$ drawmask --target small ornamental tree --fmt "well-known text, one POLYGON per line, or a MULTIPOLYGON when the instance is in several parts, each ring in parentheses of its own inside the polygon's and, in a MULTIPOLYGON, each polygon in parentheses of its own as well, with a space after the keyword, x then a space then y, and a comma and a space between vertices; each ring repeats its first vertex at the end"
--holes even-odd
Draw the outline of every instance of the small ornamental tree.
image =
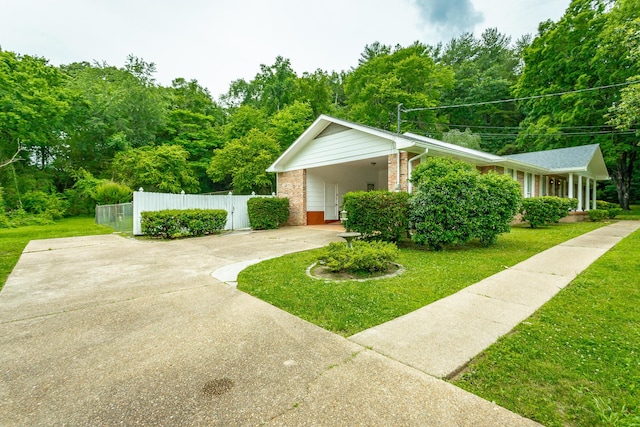
POLYGON ((373 191, 366 192, 360 191, 345 193, 343 200, 343 210, 346 210, 348 219, 345 226, 348 231, 360 232, 364 240, 377 240, 391 242, 397 242, 408 227, 408 218, 409 194, 405 192, 373 191))

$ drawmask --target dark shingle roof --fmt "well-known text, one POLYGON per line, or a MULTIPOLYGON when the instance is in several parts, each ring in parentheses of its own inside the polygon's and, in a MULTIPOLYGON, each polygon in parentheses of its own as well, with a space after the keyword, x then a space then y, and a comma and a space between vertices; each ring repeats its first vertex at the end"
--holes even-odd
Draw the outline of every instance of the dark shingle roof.
POLYGON ((505 158, 523 162, 550 169, 561 169, 586 168, 589 164, 599 146, 597 143, 589 145, 557 149, 535 152, 502 156, 505 158))

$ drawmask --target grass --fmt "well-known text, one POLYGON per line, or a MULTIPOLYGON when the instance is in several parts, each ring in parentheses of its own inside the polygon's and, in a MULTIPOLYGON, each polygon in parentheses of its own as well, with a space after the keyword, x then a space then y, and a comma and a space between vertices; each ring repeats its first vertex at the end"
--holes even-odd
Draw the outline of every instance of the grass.
POLYGON ((407 269, 402 275, 392 278, 358 282, 325 282, 312 279, 306 276, 305 269, 316 260, 319 250, 292 254, 259 263, 248 268, 239 275, 238 288, 297 316, 331 331, 348 336, 405 314, 458 291, 507 267, 512 266, 538 252, 603 225, 599 223, 579 223, 555 225, 535 230, 525 227, 514 227, 511 233, 500 237, 497 244, 489 248, 472 245, 440 252, 433 252, 411 246, 402 248, 399 262, 407 269))
POLYGON ((629 211, 624 211, 615 218, 618 220, 640 220, 640 205, 631 205, 629 211))
POLYGON ((530 318, 484 352, 454 384, 547 426, 585 425, 640 426, 640 230, 624 240, 598 260, 530 318))
POLYGON ((105 234, 111 233, 113 230, 107 227, 96 225, 93 218, 85 217, 77 217, 58 220, 53 225, 27 226, 15 228, 4 229, 0 229, 0 290, 1 290, 27 244, 31 240, 64 237, 68 237, 88 235, 105 234))

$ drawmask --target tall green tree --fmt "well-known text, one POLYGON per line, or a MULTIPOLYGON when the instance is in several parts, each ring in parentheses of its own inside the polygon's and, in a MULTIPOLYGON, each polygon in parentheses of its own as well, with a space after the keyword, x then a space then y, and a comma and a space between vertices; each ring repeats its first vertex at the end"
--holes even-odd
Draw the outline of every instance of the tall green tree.
MULTIPOLYGON (((609 156, 616 165, 611 169, 621 207, 628 209, 631 201, 634 181, 638 183, 638 159, 640 155, 640 145, 637 141, 640 136, 640 74, 629 78, 628 82, 636 82, 621 90, 621 100, 609 109, 609 123, 619 130, 632 132, 636 138, 628 137, 606 146, 609 156)), ((611 19, 605 30, 605 38, 612 44, 618 44, 624 46, 628 49, 628 59, 634 63, 640 62, 640 18, 637 18, 639 11, 633 9, 634 3, 626 1, 621 3, 611 13, 611 19), (628 18, 636 16, 633 20, 628 18)))
MULTIPOLYGON (((498 32, 497 28, 488 28, 477 38, 471 33, 465 33, 449 42, 444 48, 439 61, 453 68, 455 75, 455 82, 452 88, 444 93, 441 102, 445 105, 455 105, 481 103, 512 98, 512 87, 516 82, 520 71, 522 50, 531 42, 529 36, 522 37, 512 45, 511 38, 498 32)), ((474 132, 483 134, 481 148, 486 151, 496 153, 501 150, 505 145, 514 141, 513 135, 523 117, 514 102, 479 105, 447 109, 447 123, 443 124, 443 130, 471 128, 474 132)))
POLYGON ((514 93, 519 97, 525 97, 564 92, 573 92, 565 95, 545 97, 528 100, 521 104, 526 117, 522 123, 517 145, 519 150, 528 151, 596 143, 600 144, 612 177, 617 185, 620 203, 623 208, 628 208, 628 188, 622 182, 631 180, 635 155, 628 156, 628 148, 636 144, 636 136, 609 127, 607 115, 610 107, 620 102, 621 97, 620 88, 614 86, 607 89, 591 90, 591 88, 616 85, 625 81, 633 75, 640 74, 638 61, 631 60, 629 50, 620 37, 621 28, 640 14, 640 3, 634 0, 573 0, 563 17, 556 23, 548 21, 540 25, 538 36, 524 53, 525 66, 514 93))
POLYGON ((311 108, 313 116, 316 117, 322 114, 335 114, 337 107, 334 100, 335 96, 333 89, 332 76, 323 70, 319 69, 312 73, 305 72, 301 77, 296 80, 295 91, 295 98, 294 102, 303 102, 308 104, 311 108))
POLYGON ((64 87, 65 76, 55 67, 50 65, 46 59, 0 50, 0 163, 8 167, 0 168, 0 187, 4 187, 4 198, 7 209, 21 208, 22 195, 34 190, 44 191, 48 193, 55 192, 60 177, 60 167, 67 155, 66 134, 64 125, 66 115, 70 107, 68 94, 64 87))
POLYGON ((188 162, 188 153, 184 148, 174 145, 161 145, 156 147, 152 146, 133 148, 118 152, 114 157, 112 164, 114 180, 125 184, 132 188, 142 187, 148 191, 155 191, 177 193, 184 191, 188 193, 197 193, 199 189, 198 181, 188 162))
POLYGON ((292 67, 289 59, 277 56, 274 65, 269 65, 261 64, 259 73, 249 83, 243 79, 236 80, 232 83, 228 92, 222 97, 224 102, 231 107, 236 107, 242 105, 248 105, 262 110, 268 115, 273 114, 295 100, 295 88, 298 77, 292 67))
POLYGON ((253 128, 244 136, 230 141, 221 149, 216 150, 209 167, 208 174, 214 182, 225 183, 232 188, 235 193, 248 194, 254 191, 260 194, 268 194, 275 191, 275 176, 265 171, 277 157, 281 150, 275 139, 265 132, 253 128))
POLYGON ((172 86, 164 91, 167 104, 167 109, 164 122, 157 132, 156 141, 161 144, 177 145, 183 147, 189 154, 189 163, 195 172, 200 183, 201 191, 211 191, 215 189, 208 177, 206 171, 214 150, 221 147, 223 143, 221 132, 225 117, 224 110, 214 102, 208 90, 199 85, 196 80, 189 81, 179 78, 172 81, 172 86))
POLYGON ((156 139, 156 135, 166 118, 166 102, 159 87, 154 82, 155 65, 130 56, 122 69, 104 64, 77 63, 61 67, 69 76, 67 87, 73 93, 73 106, 67 132, 70 151, 70 162, 81 165, 94 174, 99 175, 108 168, 111 160, 117 152, 153 144, 156 139))
POLYGON ((68 95, 64 89, 64 76, 57 68, 49 65, 47 59, 20 55, 12 52, 0 50, 0 158, 10 158, 19 146, 25 149, 18 154, 23 158, 25 166, 32 162, 42 170, 49 165, 57 158, 64 155, 64 120, 69 107, 68 95))
POLYGON ((269 118, 269 132, 278 143, 279 147, 283 151, 287 149, 305 130, 313 121, 314 117, 312 107, 307 103, 296 101, 291 104, 269 118))
MULTIPOLYGON (((450 67, 436 64, 432 56, 432 48, 417 42, 410 46, 403 48, 398 46, 390 53, 380 47, 375 54, 364 52, 362 63, 346 77, 344 88, 349 118, 358 122, 384 129, 396 130, 396 118, 398 104, 403 104, 404 108, 415 108, 432 107, 437 105, 443 93, 452 86, 454 79, 453 73, 450 67)), ((423 130, 428 129, 436 120, 433 111, 413 115, 413 122, 406 125, 404 129, 423 130)))

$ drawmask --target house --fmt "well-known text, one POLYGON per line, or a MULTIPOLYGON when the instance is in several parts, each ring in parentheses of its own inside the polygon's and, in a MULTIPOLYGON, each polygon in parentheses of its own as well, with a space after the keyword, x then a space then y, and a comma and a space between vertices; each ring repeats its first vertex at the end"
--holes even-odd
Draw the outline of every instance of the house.
POLYGON ((305 225, 318 224, 338 220, 343 195, 350 191, 387 189, 391 191, 412 191, 410 180, 412 170, 427 156, 444 156, 461 160, 473 164, 483 173, 491 170, 510 175, 522 185, 523 198, 548 195, 578 198, 578 212, 596 208, 596 181, 608 179, 608 173, 598 144, 505 156, 499 156, 459 146, 411 133, 399 134, 328 116, 322 114, 303 133, 266 171, 277 173, 277 196, 290 198, 290 225, 305 225))

